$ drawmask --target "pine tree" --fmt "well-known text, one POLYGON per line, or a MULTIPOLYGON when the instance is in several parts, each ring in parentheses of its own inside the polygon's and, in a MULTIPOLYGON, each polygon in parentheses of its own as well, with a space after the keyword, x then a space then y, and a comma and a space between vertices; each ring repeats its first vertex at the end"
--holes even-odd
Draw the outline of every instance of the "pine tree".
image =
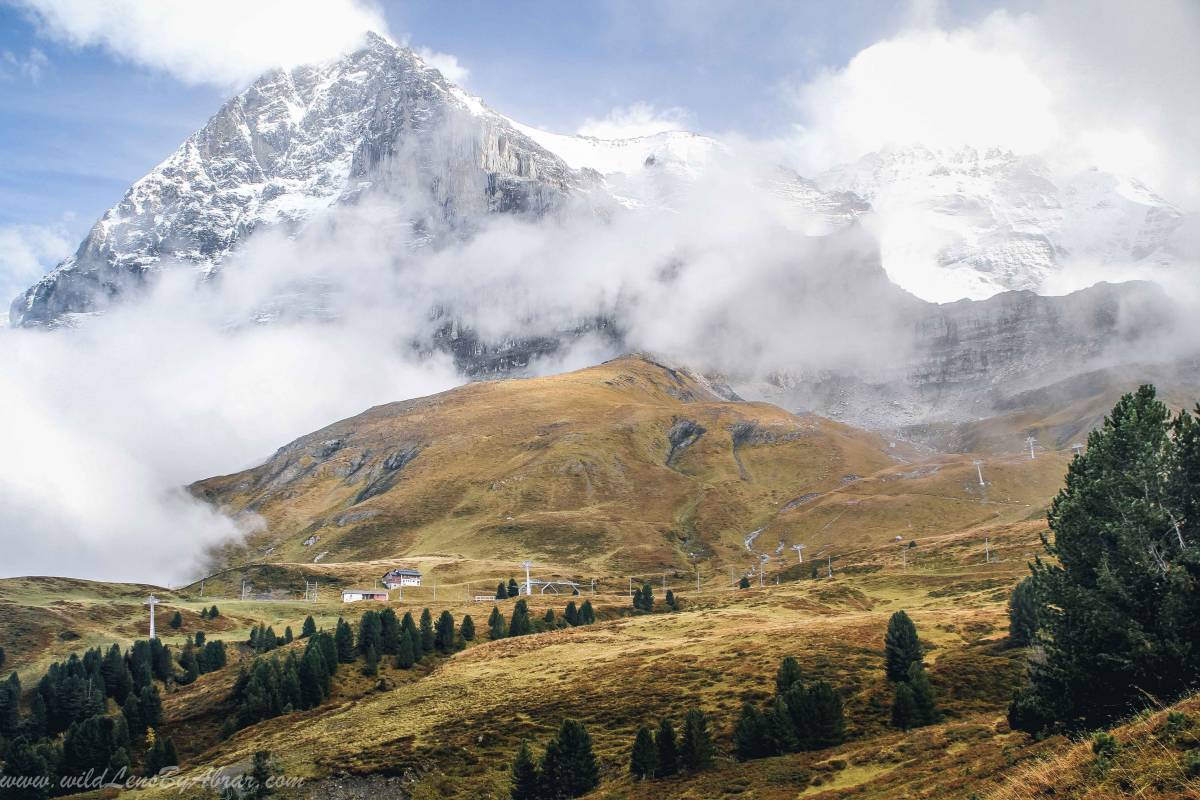
POLYGON ((519 636, 526 635, 533 632, 532 623, 529 617, 528 609, 525 599, 520 599, 515 604, 511 620, 508 627, 509 632, 509 636, 519 636))
POLYGON ((581 624, 588 625, 593 624, 596 620, 595 612, 589 600, 585 600, 580 609, 580 620, 581 624))
POLYGON ((915 626, 904 610, 894 612, 890 618, 885 639, 885 662, 888 681, 898 682, 907 680, 909 667, 913 663, 921 663, 923 659, 922 651, 915 626))
POLYGON ((378 611, 368 610, 361 615, 360 622, 357 649, 359 653, 366 654, 368 649, 375 647, 377 654, 380 648, 382 632, 382 625, 378 611))
POLYGON ((401 631, 403 636, 406 631, 409 635, 411 640, 414 660, 420 661, 424 654, 421 641, 420 632, 410 612, 406 612, 401 621, 401 631))
POLYGON ((749 579, 747 576, 743 575, 739 581, 738 585, 740 589, 746 589, 750 588, 751 584, 749 579))
POLYGON ((552 608, 547 610, 542 619, 543 626, 548 630, 556 627, 556 619, 552 608))
POLYGON ((673 611, 678 611, 678 601, 676 596, 672 590, 668 589, 665 596, 665 602, 668 608, 673 611))
POLYGON ((318 706, 326 698, 329 681, 329 673, 319 645, 315 645, 311 639, 310 644, 306 649, 299 666, 298 673, 300 687, 301 703, 302 708, 312 708, 318 706))
POLYGON ((328 676, 332 678, 336 673, 339 663, 337 653, 337 646, 334 637, 327 632, 322 631, 316 635, 313 639, 317 644, 323 658, 328 676))
POLYGON ((185 646, 180 658, 180 664, 184 671, 184 675, 179 678, 179 682, 184 685, 194 682, 200 673, 198 661, 193 647, 189 646, 185 646))
POLYGON ((1032 578, 1027 577, 1014 588, 1009 600, 1009 640, 1018 647, 1032 646, 1037 628, 1037 601, 1034 595, 1034 587, 1032 578))
POLYGON ((272 780, 276 773, 276 769, 272 763, 270 751, 261 750, 255 752, 252 758, 250 776, 250 792, 249 797, 255 800, 261 800, 274 793, 272 780))
POLYGON ((209 610, 207 607, 203 607, 200 613, 201 620, 207 620, 209 617, 209 610))
POLYGON ((280 684, 280 690, 282 710, 285 713, 305 708, 304 694, 300 677, 299 663, 293 651, 288 657, 282 669, 280 684))
POLYGON ((632 607, 636 610, 642 610, 643 606, 642 591, 640 587, 635 590, 631 600, 632 607))
POLYGON ((630 764, 630 772, 633 777, 640 780, 655 776, 657 769, 657 749, 653 735, 649 728, 643 725, 639 728, 635 737, 630 764))
POLYGON ((501 639, 507 637, 507 626, 503 616, 499 611, 498 607, 494 606, 488 621, 489 627, 489 637, 493 640, 501 639))
POLYGON ((579 625, 580 622, 578 610, 574 601, 569 601, 564 611, 564 618, 568 625, 573 627, 579 625))
POLYGON ((339 618, 335 630, 334 638, 337 651, 337 659, 339 663, 350 663, 354 662, 356 658, 353 633, 351 627, 341 618, 339 618))
POLYGON ((813 715, 810 727, 812 737, 811 745, 815 750, 837 745, 845 740, 845 725, 843 704, 836 690, 829 684, 823 681, 816 681, 808 687, 813 715))
POLYGON ((518 596, 520 593, 520 589, 515 579, 511 578, 510 579, 507 585, 507 596, 510 598, 518 596))
POLYGON ((460 633, 463 640, 468 642, 474 640, 476 635, 473 621, 471 615, 464 615, 460 628, 460 633))
POLYGON ((182 612, 176 611, 170 619, 169 624, 171 628, 177 630, 181 628, 183 623, 182 612))
POLYGON ((423 653, 432 653, 436 645, 436 636, 433 627, 433 622, 430 610, 426 607, 422 611, 419 628, 420 632, 420 642, 423 653))
POLYGON ((907 682, 899 682, 895 686, 891 715, 892 726, 903 730, 908 730, 916 725, 918 711, 912 689, 907 682))
POLYGON ((455 648, 455 623, 452 615, 448 610, 444 610, 440 615, 436 624, 435 635, 435 645, 437 650, 443 654, 447 654, 453 652, 455 648))
POLYGON ((909 666, 908 684, 912 692, 916 712, 914 716, 914 727, 924 726, 936 723, 940 716, 936 706, 934 691, 922 664, 915 663, 909 666))
POLYGON ((572 798, 582 796, 599 784, 599 769, 593 752, 591 739, 585 727, 578 720, 564 719, 560 726, 557 737, 548 744, 541 766, 543 792, 546 796, 572 798))
POLYGON ((285 633, 283 638, 285 643, 289 644, 294 641, 294 635, 291 627, 289 626, 285 628, 285 633))
POLYGON ((642 611, 653 612, 654 602, 653 589, 649 583, 644 583, 641 592, 641 603, 640 607, 642 611))
POLYGON ((680 748, 680 759, 683 766, 690 771, 700 771, 710 766, 714 758, 715 750, 708 728, 708 721, 706 716, 701 710, 694 708, 687 712, 685 718, 682 738, 680 748))
POLYGON ((792 686, 802 682, 802 673, 798 662, 793 656, 786 656, 781 662, 777 672, 775 680, 776 686, 776 693, 779 695, 785 695, 792 686))
POLYGON ((374 644, 370 644, 366 652, 364 664, 362 671, 363 675, 370 677, 375 677, 378 673, 378 655, 374 644))
POLYGON ((400 622, 393 608, 387 608, 379 614, 381 627, 379 655, 396 655, 398 651, 400 634, 400 622))
POLYGON ((511 770, 511 785, 510 796, 511 800, 540 800, 541 776, 527 744, 523 742, 514 759, 511 770))
POLYGON ((219 608, 214 604, 209 610, 209 618, 214 619, 220 616, 219 608))
POLYGON ((408 669, 412 667, 417 660, 416 651, 417 646, 414 642, 414 635, 410 630, 402 629, 396 659, 396 666, 401 669, 408 669))
POLYGON ((1168 703, 1193 686, 1200 669, 1200 498, 1200 411, 1172 416, 1150 385, 1121 398, 1101 426, 1089 434, 1087 450, 1070 463, 1064 487, 1053 501, 1047 517, 1053 536, 1042 540, 1050 561, 1037 560, 1031 571, 1036 602, 1036 642, 1042 646, 1039 662, 1030 666, 1031 688, 1009 714, 1013 724, 1033 733, 1050 726, 1076 730, 1101 726, 1144 706, 1148 697, 1168 703))
POLYGON ((508 592, 503 581, 500 581, 497 586, 495 597, 498 600, 504 600, 508 599, 508 592))
POLYGON ((771 754, 771 745, 768 739, 766 721, 763 715, 753 703, 747 701, 743 705, 741 714, 735 726, 734 737, 734 747, 737 757, 743 761, 765 757, 771 754))
POLYGON ((305 618, 303 623, 300 638, 309 638, 317 633, 317 629, 314 618, 310 615, 305 618))
POLYGON ((140 736, 144 734, 147 729, 147 722, 143 714, 140 701, 137 695, 131 693, 126 700, 122 707, 122 713, 126 720, 127 727, 132 736, 140 736))
POLYGON ((769 743, 769 755, 797 752, 800 747, 788 708, 782 697, 775 697, 765 710, 763 714, 765 725, 764 729, 766 738, 769 743))
POLYGON ((198 648, 203 648, 206 642, 206 635, 204 631, 197 631, 192 638, 195 646, 198 648))
POLYGON ((148 685, 142 689, 138 697, 140 705, 142 717, 147 727, 156 727, 162 723, 162 708, 161 697, 155 685, 148 685))
POLYGON ((656 777, 668 777, 677 774, 679 769, 678 744, 675 732, 670 720, 664 717, 661 721, 655 737, 655 744, 657 755, 657 768, 655 773, 656 777))

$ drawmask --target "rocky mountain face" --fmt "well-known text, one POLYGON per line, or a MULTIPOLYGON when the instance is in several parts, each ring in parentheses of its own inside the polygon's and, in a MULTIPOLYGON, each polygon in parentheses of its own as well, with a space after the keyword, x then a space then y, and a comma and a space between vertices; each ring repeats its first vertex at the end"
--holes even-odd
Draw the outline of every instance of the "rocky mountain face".
POLYGON ((1074 266, 1088 272, 1135 268, 1143 273, 1174 266, 1187 259, 1184 231, 1189 217, 1137 181, 1095 170, 1056 170, 1038 157, 1016 155, 1008 151, 965 148, 949 152, 909 146, 870 154, 858 161, 832 169, 815 179, 822 190, 852 192, 871 203, 887 272, 896 283, 929 301, 945 302, 962 298, 983 299, 1006 290, 1054 291, 1080 286, 1078 279, 1063 274, 1074 266))
POLYGON ((401 194, 419 210, 410 223, 430 237, 485 213, 544 214, 570 194, 583 190, 589 180, 421 62, 415 53, 370 34, 361 48, 334 63, 270 72, 233 99, 165 161, 131 187, 123 199, 100 219, 74 254, 11 304, 12 324, 29 326, 59 323, 67 315, 98 310, 163 267, 192 267, 202 274, 217 269, 229 252, 257 229, 280 226, 295 228, 334 206, 352 203, 371 190, 401 194))

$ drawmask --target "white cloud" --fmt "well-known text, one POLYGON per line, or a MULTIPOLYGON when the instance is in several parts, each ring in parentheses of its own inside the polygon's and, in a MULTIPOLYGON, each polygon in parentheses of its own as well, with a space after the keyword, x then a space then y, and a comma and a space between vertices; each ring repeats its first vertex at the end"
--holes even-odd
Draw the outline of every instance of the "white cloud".
POLYGON ((370 0, 206 0, 202 3, 185 0, 17 0, 34 15, 44 34, 75 46, 99 46, 136 64, 166 71, 186 82, 238 85, 271 68, 312 62, 334 57, 352 47, 368 29, 387 36, 383 15, 370 0))
POLYGON ((74 247, 64 226, 60 224, 44 225, 0 225, 0 304, 3 315, 3 324, 7 324, 6 303, 26 289, 52 267, 68 255, 74 247))
POLYGON ((802 120, 792 147, 798 168, 810 174, 888 146, 918 143, 933 147, 998 146, 1024 154, 1038 154, 1075 167, 1090 165, 1139 178, 1186 207, 1200 208, 1200 81, 1200 51, 1193 45, 1200 32, 1200 6, 1186 0, 1167 0, 1134 6, 1114 0, 1085 6, 1052 0, 1021 16, 998 10, 972 26, 939 27, 934 7, 924 6, 911 16, 914 25, 859 52, 842 68, 829 70, 792 90, 802 120))
POLYGON ((0 78, 7 79, 18 77, 28 80, 35 84, 39 82, 45 69, 50 63, 48 57, 39 49, 35 47, 29 49, 25 56, 21 56, 14 52, 6 49, 0 52, 0 78))
POLYGON ((455 55, 433 51, 428 48, 421 48, 416 51, 418 56, 430 66, 438 70, 449 82, 461 85, 469 78, 470 70, 460 63, 455 55))
POLYGON ((603 118, 587 118, 577 131, 578 135, 589 136, 602 139, 621 139, 648 136, 667 131, 688 129, 691 121, 691 115, 687 110, 677 107, 658 109, 642 101, 629 106, 616 108, 603 118))

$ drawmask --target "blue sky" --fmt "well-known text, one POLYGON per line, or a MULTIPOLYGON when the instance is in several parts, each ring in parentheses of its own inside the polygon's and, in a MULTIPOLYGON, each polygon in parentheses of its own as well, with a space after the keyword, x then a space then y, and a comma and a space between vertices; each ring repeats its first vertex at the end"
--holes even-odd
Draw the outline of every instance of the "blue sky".
MULTIPOLYGON (((554 130, 573 131, 585 120, 640 101, 661 108, 685 108, 694 127, 715 132, 736 131, 755 136, 777 132, 792 122, 795 114, 781 94, 785 81, 801 80, 827 66, 838 67, 862 47, 894 30, 911 12, 905 5, 891 2, 609 3, 420 1, 381 4, 391 32, 417 46, 453 54, 470 73, 464 84, 494 107, 520 120, 554 130)), ((135 65, 98 46, 77 47, 40 32, 29 11, 0 3, 0 80, 0 224, 62 224, 76 239, 137 180, 202 124, 236 87, 185 82, 160 69, 135 65), (33 75, 28 68, 35 52, 45 56, 33 75)), ((953 15, 969 20, 987 10, 981 3, 954 7, 953 15)))

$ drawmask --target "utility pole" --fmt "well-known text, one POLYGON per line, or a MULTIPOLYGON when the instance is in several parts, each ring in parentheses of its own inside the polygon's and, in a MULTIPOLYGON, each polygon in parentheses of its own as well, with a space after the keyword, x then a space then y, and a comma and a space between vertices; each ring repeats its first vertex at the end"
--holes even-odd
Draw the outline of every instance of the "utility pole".
POLYGON ((149 639, 156 639, 155 614, 155 607, 159 601, 152 592, 145 604, 149 606, 150 610, 149 639))
POLYGON ((903 544, 901 544, 902 562, 902 569, 907 570, 907 547, 903 544))
POLYGON ((827 573, 829 578, 832 578, 831 553, 830 555, 827 555, 827 573))
POLYGON ((973 463, 977 468, 979 484, 981 487, 986 486, 982 474, 981 466, 984 461, 978 460, 974 460, 973 463))
POLYGON ((532 565, 532 561, 526 560, 521 563, 525 570, 526 577, 525 582, 525 593, 528 597, 532 595, 531 586, 530 569, 532 565))
POLYGON ((591 594, 595 596, 595 578, 591 578, 591 594))
POLYGON ((1031 435, 1027 437, 1026 442, 1029 448, 1031 460, 1035 460, 1035 451, 1034 449, 1037 442, 1036 438, 1031 435))
POLYGON ((792 546, 792 549, 796 551, 798 556, 798 563, 802 564, 803 562, 802 550, 805 548, 805 544, 797 544, 792 546))
POLYGON ((200 597, 204 598, 205 588, 205 581, 203 580, 201 581, 200 592, 200 597))

